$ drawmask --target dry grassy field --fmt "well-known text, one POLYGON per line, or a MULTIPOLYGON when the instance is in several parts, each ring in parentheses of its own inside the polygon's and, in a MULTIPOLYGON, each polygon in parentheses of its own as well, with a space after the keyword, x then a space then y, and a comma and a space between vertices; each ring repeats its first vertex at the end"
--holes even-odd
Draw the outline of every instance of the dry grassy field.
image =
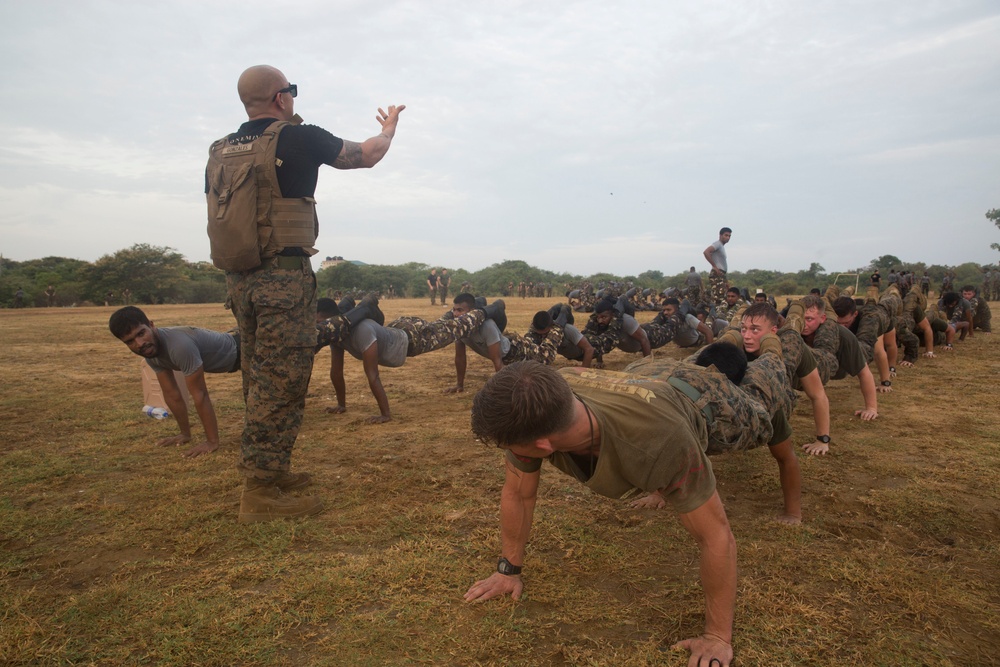
MULTIPOLYGON (((330 351, 318 355, 293 469, 311 471, 328 509, 307 521, 241 525, 236 520, 241 481, 234 467, 243 413, 238 374, 207 378, 220 422, 222 448, 195 460, 153 445, 177 426, 141 415, 140 361, 107 331, 111 308, 0 310, 0 665, 685 665, 686 654, 669 648, 674 641, 700 633, 703 609, 695 545, 670 511, 631 510, 625 502, 598 497, 551 468, 545 468, 525 570, 525 598, 466 605, 461 597, 471 583, 495 570, 503 455, 472 440, 468 422, 472 395, 488 376, 492 365, 472 354, 464 395, 442 395, 454 382, 453 347, 410 360, 402 368, 381 370, 395 420, 375 426, 363 422, 378 411, 357 361, 347 360, 348 413, 326 414, 336 400, 328 376, 330 351)), ((893 394, 879 396, 880 418, 869 424, 852 417, 861 400, 854 380, 830 383, 833 449, 828 457, 802 456, 804 524, 789 528, 772 521, 781 504, 776 464, 764 449, 715 458, 713 464, 739 550, 739 584, 733 643, 738 665, 983 665, 1000 663, 1000 338, 980 335, 900 373, 893 394)), ((233 317, 219 305, 147 307, 158 326, 188 324, 221 330, 233 327, 233 317)), ((404 314, 435 318, 444 310, 421 300, 393 300, 381 304, 388 319, 404 314)), ((550 301, 510 299, 508 328, 524 332, 533 313, 550 301)), ((797 444, 812 441, 812 408, 803 396, 792 419, 797 444)), ((639 356, 616 351, 607 357, 609 369, 620 369, 639 356)), ((673 345, 655 354, 683 356, 673 345)))

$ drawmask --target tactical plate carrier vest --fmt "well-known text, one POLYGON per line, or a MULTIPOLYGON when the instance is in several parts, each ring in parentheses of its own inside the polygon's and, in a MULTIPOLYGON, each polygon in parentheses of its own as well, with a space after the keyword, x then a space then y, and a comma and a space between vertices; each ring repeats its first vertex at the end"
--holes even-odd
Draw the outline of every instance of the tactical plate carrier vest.
POLYGON ((271 258, 287 247, 302 247, 310 256, 318 251, 313 247, 318 234, 318 222, 315 209, 315 199, 311 197, 282 198, 276 174, 276 150, 279 134, 289 121, 275 121, 253 142, 230 144, 228 136, 213 143, 210 148, 207 175, 208 232, 211 248, 211 257, 215 266, 226 271, 242 272, 258 268, 264 259, 271 258))

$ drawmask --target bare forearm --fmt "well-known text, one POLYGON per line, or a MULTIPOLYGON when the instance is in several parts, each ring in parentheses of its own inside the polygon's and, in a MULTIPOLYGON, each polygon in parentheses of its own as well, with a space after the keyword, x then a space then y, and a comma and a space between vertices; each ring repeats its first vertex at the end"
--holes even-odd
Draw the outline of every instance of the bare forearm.
POLYGON ((700 551, 700 577, 706 600, 705 634, 717 637, 728 643, 732 642, 732 631, 736 593, 736 545, 734 539, 730 531, 727 540, 712 544, 702 545, 700 551))
POLYGON ((874 382, 874 378, 869 368, 865 367, 862 372, 858 375, 859 386, 866 408, 870 410, 877 410, 877 394, 874 382))
POLYGON ((378 372, 368 376, 369 387, 379 407, 380 412, 383 417, 391 417, 390 412, 389 405, 386 393, 382 384, 378 372))
POLYGON ((191 432, 188 412, 186 403, 180 393, 174 394, 164 391, 164 398, 171 415, 173 415, 177 423, 181 433, 186 438, 191 438, 191 432))
POLYGON ((206 391, 201 396, 193 397, 195 408, 203 427, 205 431, 207 441, 212 444, 218 444, 219 440, 217 419, 210 396, 206 391))
POLYGON ((331 381, 336 393, 338 405, 342 407, 346 407, 346 385, 342 371, 338 373, 331 371, 331 381))
POLYGON ((501 504, 501 555, 516 565, 522 565, 524 561, 525 549, 530 533, 535 503, 535 498, 526 499, 522 497, 515 491, 503 490, 501 504))

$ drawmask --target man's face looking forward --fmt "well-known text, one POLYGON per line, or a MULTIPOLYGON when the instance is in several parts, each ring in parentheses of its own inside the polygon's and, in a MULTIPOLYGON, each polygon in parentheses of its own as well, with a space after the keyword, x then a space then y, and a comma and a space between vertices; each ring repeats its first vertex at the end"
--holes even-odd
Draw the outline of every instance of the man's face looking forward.
POLYGON ((962 293, 962 297, 966 300, 970 300, 975 297, 975 290, 971 291, 963 290, 962 293))
POLYGON ((451 310, 452 313, 455 318, 461 317, 461 316, 470 312, 471 308, 468 303, 461 302, 463 303, 455 302, 451 310))
POLYGON ((121 339, 128 347, 132 352, 143 357, 152 358, 157 356, 159 351, 159 343, 154 326, 140 325, 134 329, 121 339))
POLYGON ((733 306, 738 302, 740 298, 739 294, 731 292, 727 292, 725 298, 728 305, 733 306))
POLYGON ((744 343, 744 348, 747 353, 755 354, 759 351, 761 339, 768 334, 777 332, 777 327, 773 325, 765 318, 759 317, 751 319, 749 318, 744 318, 741 323, 741 333, 744 343))
POLYGON ((805 310, 803 318, 804 321, 802 333, 803 336, 809 336, 815 333, 819 326, 826 321, 826 315, 825 310, 821 310, 816 308, 809 308, 805 310))
POLYGON ((724 245, 728 243, 730 241, 732 233, 730 232, 727 232, 720 234, 720 240, 724 245))
POLYGON ((667 317, 673 317, 678 311, 678 307, 673 304, 665 304, 662 310, 663 314, 667 317))
POLYGON ((597 313, 595 318, 597 322, 600 326, 605 326, 609 325, 613 318, 613 311, 609 310, 599 313, 597 313))

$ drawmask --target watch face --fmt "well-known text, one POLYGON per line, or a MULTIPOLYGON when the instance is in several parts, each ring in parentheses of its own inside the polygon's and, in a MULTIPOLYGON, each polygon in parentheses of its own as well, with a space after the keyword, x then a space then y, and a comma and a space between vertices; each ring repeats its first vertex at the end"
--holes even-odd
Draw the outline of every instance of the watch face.
POLYGON ((520 574, 521 568, 512 564, 505 558, 501 558, 498 562, 497 569, 498 572, 505 575, 511 575, 520 574))
POLYGON ((830 436, 824 435, 825 436, 820 436, 817 438, 819 442, 826 444, 829 444, 831 439, 830 436))

